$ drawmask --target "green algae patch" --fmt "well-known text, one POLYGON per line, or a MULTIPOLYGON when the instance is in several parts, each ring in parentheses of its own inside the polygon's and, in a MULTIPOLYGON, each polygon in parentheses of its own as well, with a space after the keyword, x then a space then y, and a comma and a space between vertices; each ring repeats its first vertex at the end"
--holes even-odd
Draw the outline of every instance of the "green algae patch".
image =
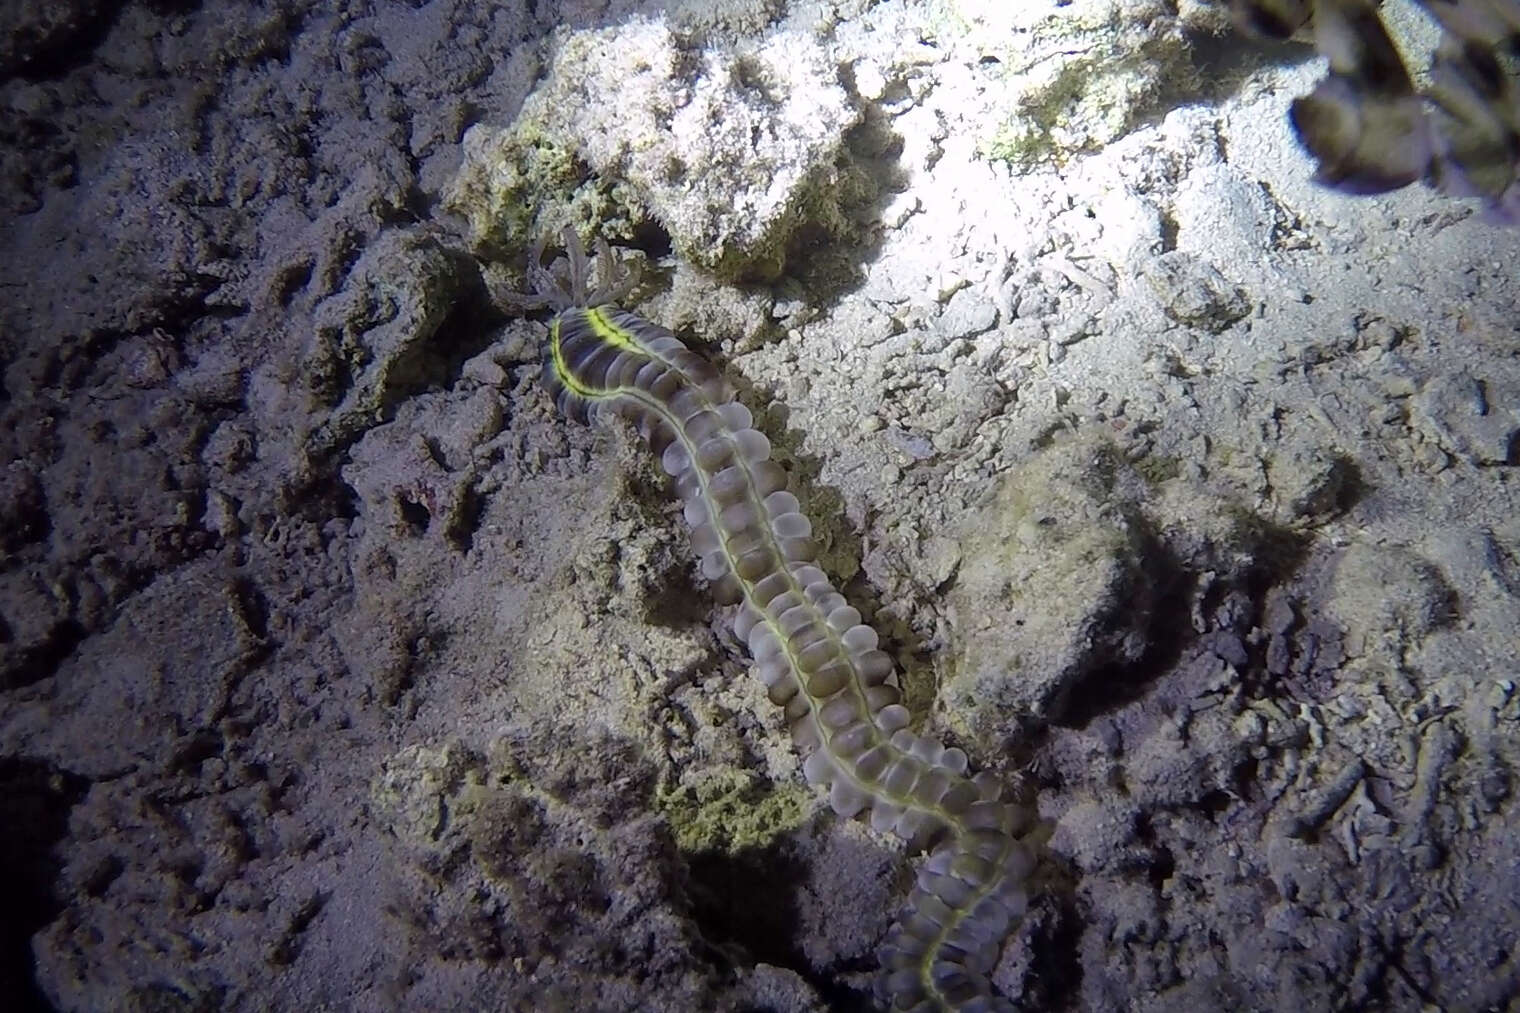
POLYGON ((680 849, 685 853, 716 852, 733 853, 766 846, 779 835, 803 825, 817 806, 817 793, 801 785, 769 785, 755 773, 727 765, 691 774, 685 783, 657 793, 655 807, 667 817, 680 849))
POLYGON ((476 254, 495 260, 517 260, 538 236, 555 235, 568 224, 586 237, 593 234, 613 239, 627 239, 649 218, 638 197, 625 186, 597 174, 576 155, 572 139, 559 135, 554 129, 529 117, 507 131, 473 127, 465 136, 465 164, 444 194, 444 207, 465 218, 476 254))
POLYGON ((426 851, 442 850, 445 841, 454 828, 456 813, 452 802, 468 785, 482 783, 481 759, 459 743, 449 742, 437 747, 414 745, 403 748, 384 763, 370 786, 370 807, 378 822, 411 847, 426 851))

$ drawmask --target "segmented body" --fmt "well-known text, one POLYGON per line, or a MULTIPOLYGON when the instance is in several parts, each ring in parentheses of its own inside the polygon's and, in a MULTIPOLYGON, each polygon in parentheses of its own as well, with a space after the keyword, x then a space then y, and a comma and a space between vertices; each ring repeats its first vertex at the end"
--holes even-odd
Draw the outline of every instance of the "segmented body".
POLYGON ((702 567, 720 603, 740 605, 734 623, 773 702, 783 708, 809 782, 828 787, 831 806, 843 817, 868 816, 873 827, 932 850, 918 876, 908 906, 883 949, 880 987, 894 1010, 1012 1010, 1012 1004, 994 995, 989 979, 1004 940, 1022 915, 1034 856, 1021 835, 1029 830, 1030 813, 1002 799, 994 779, 968 776, 966 755, 907 730, 908 716, 891 681, 893 665, 872 631, 817 566, 811 527, 749 413, 715 369, 668 331, 615 306, 589 304, 589 298, 617 290, 610 256, 602 246, 602 290, 587 295, 589 266, 573 235, 566 235, 570 281, 563 289, 535 259, 530 273, 540 301, 555 304, 545 373, 562 409, 579 418, 607 410, 633 420, 674 480, 702 567))

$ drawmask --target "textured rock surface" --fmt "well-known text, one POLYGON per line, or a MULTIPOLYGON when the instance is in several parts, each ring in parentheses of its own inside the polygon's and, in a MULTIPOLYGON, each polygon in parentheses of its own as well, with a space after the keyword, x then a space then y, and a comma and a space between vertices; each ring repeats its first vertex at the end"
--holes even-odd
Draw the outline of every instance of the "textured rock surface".
POLYGON ((941 688, 945 708, 968 723, 983 749, 996 751, 1002 734, 1023 719, 1058 720, 1070 714, 1071 696, 1094 671, 1136 664, 1147 649, 1154 605, 1170 575, 1150 527, 1137 508, 1140 481, 1110 444, 1088 440, 1049 448, 1009 475, 990 507, 972 514, 956 539, 970 553, 962 562, 949 603, 955 609, 957 637, 941 688))
POLYGON ((648 222, 663 229, 682 258, 730 278, 773 280, 785 265, 787 243, 802 226, 827 227, 850 186, 841 186, 843 139, 860 115, 841 85, 829 52, 812 33, 783 28, 758 41, 727 47, 696 48, 678 32, 684 21, 678 15, 674 27, 661 20, 636 19, 604 30, 562 34, 542 82, 509 128, 473 127, 464 139, 465 166, 448 191, 448 206, 467 217, 475 240, 490 251, 522 251, 538 234, 555 234, 565 219, 629 238, 648 222))

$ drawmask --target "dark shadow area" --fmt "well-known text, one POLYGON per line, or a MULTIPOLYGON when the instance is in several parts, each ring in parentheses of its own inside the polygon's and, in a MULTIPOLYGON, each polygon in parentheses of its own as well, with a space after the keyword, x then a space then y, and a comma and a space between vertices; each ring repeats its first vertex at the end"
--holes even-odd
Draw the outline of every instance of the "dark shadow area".
POLYGON ((60 870, 51 849, 68 834, 68 811, 84 796, 89 782, 35 761, 9 758, 0 760, 0 825, 7 829, 0 837, 0 867, 6 874, 6 917, 0 920, 0 996, 5 996, 5 1007, 15 1013, 43 1013, 54 1009, 37 986, 30 938, 56 916, 61 906, 51 890, 60 870))
POLYGON ((808 304, 822 314, 865 282, 866 267, 877 258, 881 245, 883 217, 894 196, 908 187, 908 176, 900 162, 905 142, 875 104, 865 104, 862 121, 845 133, 842 146, 828 172, 835 182, 831 184, 841 222, 802 220, 787 241, 784 275, 775 288, 784 293, 789 284, 806 292, 808 304))
MULTIPOLYGON (((61 77, 92 62, 97 48, 106 37, 127 5, 119 0, 105 0, 94 4, 16 4, 14 9, 28 13, 30 17, 7 13, 6 30, 10 35, 7 50, 14 62, 0 68, 0 83, 12 77, 32 82, 40 82, 61 77)), ((164 5, 148 5, 157 8, 164 5)))
MULTIPOLYGON (((89 633, 84 626, 74 619, 66 619, 54 624, 43 639, 21 652, 13 664, 0 671, 0 690, 14 689, 34 684, 52 676, 65 661, 72 655, 89 633)), ((0 644, 11 638, 9 632, 0 619, 0 644)))
POLYGON ((1243 86, 1252 75, 1267 67, 1297 65, 1317 58, 1315 47, 1304 42, 1250 38, 1237 31, 1214 34, 1194 29, 1185 33, 1189 57, 1188 71, 1164 82, 1150 102, 1138 110, 1129 130, 1157 124, 1173 110, 1201 103, 1217 104, 1239 96, 1243 86))
POLYGON ((1144 575, 1140 580, 1151 584, 1154 596, 1148 606, 1149 620, 1145 630, 1146 645, 1140 659, 1128 664, 1100 664, 1073 683, 1053 712, 1052 725, 1083 729, 1096 719, 1127 706, 1144 696, 1158 679, 1175 666, 1196 634, 1186 619, 1198 576, 1188 572, 1160 540, 1148 533, 1142 555, 1144 575))
POLYGON ((1201 87, 1177 88, 1162 93, 1161 101, 1180 105, 1192 101, 1221 101, 1236 96, 1244 82, 1253 74, 1265 67, 1300 64, 1316 58, 1315 48, 1307 42, 1251 38, 1235 30, 1219 35, 1193 30, 1185 33, 1191 58, 1191 66, 1201 87))
MULTIPOLYGON (((748 849, 737 854, 710 852, 688 857, 692 913, 705 939, 737 965, 764 963, 792 970, 820 992, 828 1009, 837 1013, 874 1013, 878 1008, 870 995, 841 985, 838 975, 816 973, 795 939, 800 916, 793 901, 794 891, 786 887, 806 879, 806 865, 792 856, 784 839, 764 849, 748 849)), ((874 962, 855 970, 874 971, 874 962)))
MULTIPOLYGON (((1191 680, 1184 680, 1159 694, 1152 691, 1162 676, 1190 662, 1188 657, 1210 658, 1232 649, 1223 645, 1215 648, 1211 635, 1221 633, 1243 635, 1261 623, 1269 590, 1287 580, 1303 566, 1312 544, 1311 535, 1277 527, 1255 518, 1256 567, 1244 582, 1213 587, 1197 602, 1200 574, 1187 569, 1159 540, 1152 540, 1145 553, 1145 568, 1157 590, 1147 629, 1147 647, 1139 659, 1130 665, 1100 665, 1073 685, 1054 725, 1082 730, 1099 718, 1113 715, 1146 696, 1163 711, 1183 704, 1183 697, 1193 691, 1191 680), (1228 612, 1234 615, 1228 627, 1212 625, 1202 635, 1193 628, 1191 617, 1195 613, 1211 616, 1228 612)), ((1244 657, 1230 659, 1245 674, 1266 672, 1265 644, 1243 645, 1244 657)))
POLYGON ((1022 1008, 1051 1011, 1080 1010, 1084 975, 1082 963, 1082 937, 1088 921, 1078 908, 1074 888, 1076 876, 1073 870, 1063 866, 1059 871, 1049 869, 1051 859, 1045 854, 1047 884, 1034 893, 1036 906, 1028 917, 1037 940, 1031 949, 1031 967, 1020 997, 1022 1008))

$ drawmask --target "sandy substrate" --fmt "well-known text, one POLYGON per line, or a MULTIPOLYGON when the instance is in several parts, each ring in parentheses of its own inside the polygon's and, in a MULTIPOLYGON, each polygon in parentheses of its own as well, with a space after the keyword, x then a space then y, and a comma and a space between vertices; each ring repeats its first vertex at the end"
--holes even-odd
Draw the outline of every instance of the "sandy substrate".
MULTIPOLYGON (((822 563, 895 654, 915 720, 1037 800, 1049 839, 1030 916, 1005 945, 995 984, 1030 1010, 1500 1010, 1520 1008, 1520 689, 1520 235, 1421 187, 1378 198, 1347 197, 1313 186, 1284 111, 1323 71, 1306 48, 1245 45, 1205 3, 505 3, 116 5, 79 1, 1 7, 4 280, 0 282, 0 865, 7 873, 0 992, 35 1010, 870 1010, 874 953, 907 892, 914 858, 860 823, 841 823, 805 784, 783 725, 695 571, 674 499, 631 430, 561 419, 538 377, 544 327, 512 309, 526 241, 564 221, 595 224, 644 270, 635 306, 720 363, 774 444, 824 548, 822 563)), ((1390 1, 1411 46, 1429 29, 1390 1)))

